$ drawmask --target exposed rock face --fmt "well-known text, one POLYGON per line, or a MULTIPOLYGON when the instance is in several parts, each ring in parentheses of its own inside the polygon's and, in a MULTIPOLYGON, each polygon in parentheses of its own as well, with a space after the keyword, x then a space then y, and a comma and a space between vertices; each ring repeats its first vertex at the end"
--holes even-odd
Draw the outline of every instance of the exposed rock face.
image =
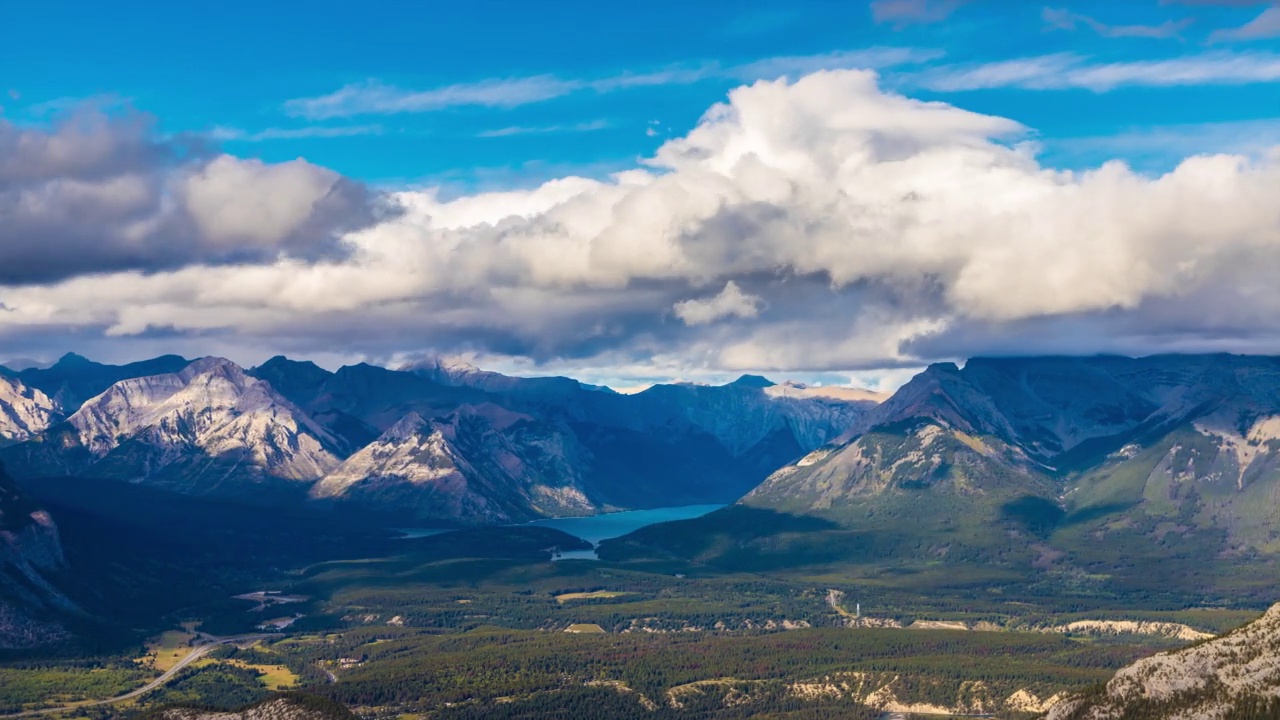
POLYGON ((1069 698, 1050 709, 1047 720, 1113 720, 1133 716, 1187 720, 1225 718, 1232 712, 1240 713, 1270 707, 1280 709, 1280 607, 1276 605, 1258 620, 1219 638, 1181 650, 1163 653, 1139 661, 1119 671, 1101 692, 1069 698))
POLYGON ((21 648, 37 646, 66 637, 65 632, 54 618, 58 612, 75 611, 75 606, 51 582, 65 567, 65 560, 57 529, 48 513, 37 507, 18 491, 4 470, 0 467, 0 648, 21 648))
POLYGON ((39 390, 26 385, 19 379, 0 375, 0 441, 8 440, 19 441, 26 440, 44 431, 50 426, 57 416, 57 406, 49 397, 39 390))
POLYGON ((428 420, 416 413, 408 414, 369 445, 353 455, 313 487, 312 497, 357 502, 390 510, 407 511, 417 519, 458 520, 466 522, 514 522, 546 517, 589 514, 600 508, 585 492, 581 470, 590 460, 572 436, 524 415, 492 405, 464 406, 446 417, 428 420))
POLYGON ((225 712, 184 708, 167 708, 147 713, 146 718, 150 720, 354 720, 355 716, 350 711, 338 704, 312 697, 285 696, 269 699, 238 711, 225 712))
POLYGON ((239 483, 272 480, 311 482, 340 464, 330 448, 335 441, 327 432, 265 382, 248 376, 236 365, 220 358, 205 358, 191 363, 179 372, 120 381, 90 401, 40 439, 9 449, 16 468, 30 476, 45 474, 86 474, 165 486, 175 490, 200 494, 219 492, 225 482, 228 490, 239 483))

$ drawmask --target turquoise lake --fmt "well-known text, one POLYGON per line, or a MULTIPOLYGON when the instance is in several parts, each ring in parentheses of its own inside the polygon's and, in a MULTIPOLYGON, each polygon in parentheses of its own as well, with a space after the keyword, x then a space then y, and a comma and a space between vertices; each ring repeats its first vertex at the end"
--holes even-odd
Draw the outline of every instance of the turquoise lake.
MULTIPOLYGON (((612 513, 584 517, 560 518, 535 521, 527 524, 553 528, 586 540, 594 545, 604 540, 620 537, 646 526, 666 522, 697 518, 726 506, 721 504, 710 504, 660 508, 612 513)), ((594 550, 567 551, 554 558, 558 560, 579 559, 598 560, 594 550)))
MULTIPOLYGON (((659 523, 697 518, 726 506, 722 504, 703 504, 609 513, 592 516, 550 519, 535 521, 527 524, 553 528, 583 539, 595 545, 604 540, 620 537, 643 527, 659 523)), ((448 532, 448 529, 410 528, 397 528, 406 539, 423 537, 448 532)), ((565 552, 555 559, 597 559, 594 550, 565 552)))
POLYGON ((619 537, 649 525, 666 522, 696 518, 725 507, 721 504, 709 504, 660 508, 610 513, 592 516, 539 520, 527 524, 554 528, 596 544, 604 540, 619 537))

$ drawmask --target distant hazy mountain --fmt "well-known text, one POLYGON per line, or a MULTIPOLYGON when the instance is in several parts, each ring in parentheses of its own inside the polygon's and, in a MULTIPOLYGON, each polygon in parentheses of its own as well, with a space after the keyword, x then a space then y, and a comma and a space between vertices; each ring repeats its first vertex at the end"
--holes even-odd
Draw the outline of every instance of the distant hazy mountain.
POLYGON ((58 413, 57 405, 44 393, 37 389, 25 385, 20 379, 0 375, 0 443, 7 440, 22 441, 40 433, 51 425, 58 413))
POLYGON ((587 494, 583 477, 590 458, 574 437, 527 416, 490 404, 461 407, 444 417, 428 420, 412 411, 370 444, 356 453, 312 488, 313 497, 360 503, 375 509, 403 513, 420 520, 505 523, 549 517, 589 514, 601 508, 587 494))
POLYGON ((19 492, 4 469, 0 466, 0 648, 18 648, 39 645, 65 637, 66 633, 54 618, 58 612, 72 611, 76 608, 52 583, 58 573, 66 568, 57 528, 48 514, 19 492))
POLYGON ((86 475, 141 482, 196 494, 238 493, 242 484, 270 482, 310 483, 340 464, 331 448, 336 442, 329 433, 265 382, 249 376, 235 364, 219 358, 205 358, 188 364, 178 372, 130 379, 116 383, 40 437, 5 450, 13 470, 24 475, 86 475))
POLYGON ((563 377, 514 378, 478 369, 464 363, 430 360, 409 367, 412 372, 440 383, 484 390, 505 406, 569 426, 595 459, 592 483, 606 502, 622 506, 635 506, 724 501, 740 496, 777 468, 844 433, 883 398, 875 393, 844 388, 825 389, 794 384, 777 385, 763 377, 745 376, 727 385, 658 384, 636 394, 623 394, 563 377))
POLYGON ((1261 618, 1221 637, 1181 650, 1163 653, 1139 661, 1119 671, 1102 689, 1064 700, 1051 709, 1046 720, 1121 720, 1125 718, 1209 718, 1262 720, 1280 715, 1280 658, 1275 650, 1280 646, 1280 605, 1275 605, 1261 618))

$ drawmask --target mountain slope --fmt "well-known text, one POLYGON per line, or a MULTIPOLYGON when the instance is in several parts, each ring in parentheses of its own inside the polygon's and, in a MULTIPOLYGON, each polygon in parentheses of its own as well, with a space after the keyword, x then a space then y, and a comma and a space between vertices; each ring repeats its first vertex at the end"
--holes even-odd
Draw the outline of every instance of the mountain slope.
POLYGON ((16 471, 26 475, 86 475, 141 482, 195 494, 236 492, 239 485, 270 480, 303 483, 315 480, 340 463, 331 450, 334 440, 326 431, 263 381, 248 376, 236 365, 220 358, 206 358, 190 363, 179 372, 120 381, 89 401, 42 437, 5 450, 16 471))
POLYGON ((596 460, 590 472, 592 484, 610 504, 632 507, 652 507, 664 504, 726 502, 742 495, 779 466, 797 458, 842 434, 883 398, 873 393, 836 389, 811 388, 796 384, 777 385, 763 378, 747 376, 727 385, 715 386, 686 383, 656 385, 636 394, 622 394, 562 377, 516 378, 436 359, 409 366, 410 371, 444 384, 483 390, 497 403, 570 428, 596 460))
POLYGON ((0 466, 0 648, 16 648, 40 645, 66 637, 66 632, 53 617, 60 612, 75 611, 75 606, 50 581, 65 568, 65 561, 57 529, 51 517, 18 491, 4 469, 0 466))
POLYGON ((546 517, 589 514, 600 509, 585 493, 582 472, 589 459, 573 438, 531 418, 493 405, 464 406, 445 417, 429 420, 412 412, 317 483, 310 492, 316 498, 359 503, 388 512, 403 512, 418 520, 450 520, 471 523, 508 523, 546 517))
POLYGON ((1158 654, 1120 670, 1102 689, 1063 701, 1050 710, 1046 720, 1196 719, 1241 720, 1260 720, 1280 715, 1280 607, 1278 603, 1257 620, 1224 636, 1181 650, 1158 654))
POLYGON ((50 426, 56 417, 58 412, 56 404, 40 390, 27 386, 19 379, 0 375, 0 443, 7 440, 22 441, 42 432, 50 426))

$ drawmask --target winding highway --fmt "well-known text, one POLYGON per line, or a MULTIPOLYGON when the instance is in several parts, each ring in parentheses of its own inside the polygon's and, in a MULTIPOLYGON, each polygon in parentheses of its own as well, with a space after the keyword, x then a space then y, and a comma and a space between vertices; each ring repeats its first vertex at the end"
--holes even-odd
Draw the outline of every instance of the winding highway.
POLYGON ((12 714, 0 715, 0 719, 30 717, 69 710, 117 703, 136 698, 166 684, 184 669, 206 655, 220 645, 248 643, 279 636, 274 634, 257 634, 225 637, 220 637, 205 635, 198 640, 191 651, 168 670, 146 684, 130 692, 107 699, 78 701, 58 706, 20 712, 12 714))

